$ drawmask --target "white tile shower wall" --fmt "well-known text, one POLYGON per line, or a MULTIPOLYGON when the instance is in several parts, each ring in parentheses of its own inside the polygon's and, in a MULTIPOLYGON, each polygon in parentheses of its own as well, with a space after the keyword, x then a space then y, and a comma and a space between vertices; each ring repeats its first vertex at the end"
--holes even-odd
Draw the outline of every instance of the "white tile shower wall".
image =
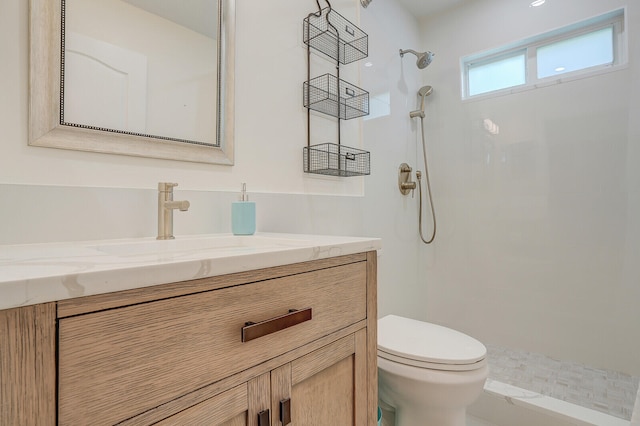
POLYGON ((236 133, 237 139, 236 166, 226 167, 27 147, 28 78, 28 1, 4 0, 0 17, 0 92, 0 209, 3 223, 0 244, 155 236, 156 232, 156 189, 158 181, 177 181, 176 198, 191 200, 190 211, 175 213, 175 234, 179 235, 230 231, 229 211, 241 181, 246 181, 258 209, 258 229, 262 231, 381 236, 384 247, 379 258, 379 313, 397 312, 418 317, 423 305, 423 286, 417 285, 418 259, 416 255, 417 199, 400 195, 397 186, 397 168, 402 161, 416 166, 415 126, 406 116, 415 106, 420 74, 411 60, 402 61, 397 52, 401 48, 416 48, 419 44, 418 21, 394 1, 375 1, 364 11, 357 0, 332 0, 332 5, 351 20, 360 15, 360 26, 369 36, 369 59, 345 67, 345 72, 360 74, 360 86, 389 101, 387 114, 367 121, 352 121, 362 134, 364 148, 371 151, 372 175, 361 179, 318 178, 301 173, 302 147, 306 142, 305 111, 301 104, 302 84, 307 71, 302 41, 302 18, 315 7, 315 1, 237 2, 237 20, 236 133))
POLYGON ((433 189, 438 208, 440 234, 435 246, 421 249, 420 257, 434 260, 419 273, 429 288, 424 318, 460 329, 488 343, 530 351, 635 375, 640 375, 640 169, 640 34, 640 3, 617 0, 568 0, 530 9, 528 3, 508 0, 478 0, 422 21, 422 48, 434 51, 438 56, 423 75, 423 83, 435 87, 426 107, 433 189), (629 66, 619 71, 514 94, 467 102, 461 102, 459 59, 463 56, 504 45, 622 7, 626 7, 629 48, 629 66), (489 119, 499 126, 499 134, 493 135, 483 130, 482 120, 489 119))
POLYGON ((363 122, 363 134, 366 146, 371 149, 373 173, 367 180, 363 217, 366 232, 383 237, 383 249, 379 264, 379 280, 378 303, 380 316, 396 313, 414 317, 419 316, 424 304, 424 286, 418 281, 419 260, 417 253, 417 195, 400 195, 397 182, 398 170, 401 163, 406 162, 416 170, 417 147, 415 141, 416 128, 408 116, 409 111, 415 109, 417 100, 416 94, 420 85, 420 73, 412 58, 400 58, 398 49, 417 49, 420 44, 417 20, 394 1, 373 2, 367 9, 361 11, 361 21, 363 28, 369 35, 370 51, 368 57, 361 66, 361 78, 363 86, 369 90, 372 99, 377 99, 379 110, 375 117, 363 122))

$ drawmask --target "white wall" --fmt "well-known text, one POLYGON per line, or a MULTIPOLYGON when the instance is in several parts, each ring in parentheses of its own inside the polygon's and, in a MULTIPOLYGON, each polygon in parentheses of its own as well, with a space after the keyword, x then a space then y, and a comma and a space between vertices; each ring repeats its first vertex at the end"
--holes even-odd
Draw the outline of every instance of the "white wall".
POLYGON ((413 59, 399 57, 399 49, 418 48, 419 40, 418 28, 415 19, 393 1, 374 1, 361 14, 362 27, 369 35, 370 56, 362 62, 371 64, 361 68, 362 85, 369 91, 372 99, 386 99, 385 94, 389 94, 388 114, 364 121, 364 141, 372 156, 372 175, 368 177, 362 217, 367 231, 383 238, 383 247, 379 265, 379 316, 394 313, 415 317, 423 313, 426 287, 418 280, 419 263, 417 235, 417 195, 413 198, 401 195, 398 188, 398 168, 404 161, 415 168, 416 160, 415 126, 409 118, 408 112, 416 108, 420 74, 413 59))
MULTIPOLYGON (((283 0, 272 2, 237 2, 236 104, 236 157, 234 167, 197 164, 31 147, 27 147, 28 31, 28 1, 8 0, 2 2, 1 27, 3 61, 0 65, 2 102, 0 107, 3 154, 0 158, 0 182, 58 185, 104 186, 130 188, 155 188, 158 181, 178 181, 182 188, 204 190, 236 190, 241 182, 247 182, 249 189, 255 192, 312 193, 338 195, 361 196, 364 191, 364 178, 340 179, 307 175, 302 172, 302 149, 306 144, 306 111, 302 105, 302 84, 306 75, 306 50, 302 40, 302 19, 316 8, 315 2, 294 2, 283 0)), ((362 145, 359 120, 352 120, 344 124, 343 143, 357 147, 362 145)), ((338 0, 332 5, 348 17, 357 18, 360 3, 353 0, 338 0)), ((358 64, 344 70, 344 78, 358 84, 358 64)), ((323 125, 335 129, 335 121, 326 121, 315 130, 321 133, 323 125)))
MULTIPOLYGON (((379 258, 380 313, 405 312, 415 315, 421 311, 423 285, 416 289, 418 267, 416 257, 416 200, 401 196, 397 189, 397 168, 402 161, 415 164, 416 146, 407 112, 415 107, 419 76, 411 60, 403 63, 398 55, 398 48, 416 48, 419 38, 417 21, 393 1, 376 1, 363 11, 358 0, 336 0, 331 3, 339 12, 355 22, 360 14, 362 29, 369 34, 369 59, 344 67, 344 77, 374 94, 389 93, 391 114, 367 121, 351 120, 345 124, 345 144, 371 150, 372 174, 365 178, 333 178, 305 175, 302 171, 302 148, 306 143, 306 114, 302 104, 302 83, 306 76, 306 53, 302 40, 302 19, 315 8, 315 1, 237 1, 236 112, 236 166, 227 167, 32 147, 27 146, 28 76, 28 1, 6 0, 0 2, 0 121, 0 244, 155 236, 157 181, 176 181, 181 185, 175 190, 176 199, 188 199, 191 203, 190 211, 175 213, 175 235, 230 231, 230 204, 235 198, 241 181, 247 182, 252 199, 257 202, 259 231, 354 235, 382 237, 384 247, 379 258), (364 62, 373 62, 373 67, 365 67, 364 62)), ((314 136, 314 144, 333 136, 334 124, 329 123, 314 136)), ((322 59, 314 58, 314 71, 322 71, 322 59)))
POLYGON ((437 57, 424 74, 423 83, 434 86, 434 93, 428 98, 427 119, 428 148, 440 231, 435 245, 421 249, 420 258, 427 260, 420 272, 428 287, 427 304, 421 317, 466 331, 486 342, 545 353, 555 357, 640 375, 640 154, 640 4, 618 0, 582 0, 548 1, 543 7, 529 8, 528 3, 509 0, 477 0, 422 22, 422 48, 436 51, 437 57), (627 5, 629 52, 629 67, 620 71, 510 95, 463 103, 461 99, 459 58, 554 29, 627 5), (501 127, 499 135, 491 135, 483 130, 482 121, 487 117, 501 127))

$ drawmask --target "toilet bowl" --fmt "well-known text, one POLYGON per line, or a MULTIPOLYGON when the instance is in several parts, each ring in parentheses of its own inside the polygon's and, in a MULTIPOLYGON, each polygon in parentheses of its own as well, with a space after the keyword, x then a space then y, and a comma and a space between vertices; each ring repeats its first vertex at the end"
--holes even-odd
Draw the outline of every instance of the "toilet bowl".
POLYGON ((396 411, 396 426, 465 426, 466 408, 480 396, 488 373, 485 346, 477 340, 457 331, 438 325, 392 315, 378 319, 378 351, 379 397, 383 403, 394 407, 396 411))

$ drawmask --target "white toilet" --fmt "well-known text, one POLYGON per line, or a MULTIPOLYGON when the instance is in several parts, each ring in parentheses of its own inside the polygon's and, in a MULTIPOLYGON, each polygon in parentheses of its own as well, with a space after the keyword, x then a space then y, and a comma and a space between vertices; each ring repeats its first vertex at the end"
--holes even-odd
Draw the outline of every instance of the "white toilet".
POLYGON ((392 315, 378 319, 378 349, 379 399, 396 409, 396 426, 465 426, 466 407, 473 403, 481 394, 488 372, 486 356, 486 347, 480 342, 460 332, 438 325, 392 315))

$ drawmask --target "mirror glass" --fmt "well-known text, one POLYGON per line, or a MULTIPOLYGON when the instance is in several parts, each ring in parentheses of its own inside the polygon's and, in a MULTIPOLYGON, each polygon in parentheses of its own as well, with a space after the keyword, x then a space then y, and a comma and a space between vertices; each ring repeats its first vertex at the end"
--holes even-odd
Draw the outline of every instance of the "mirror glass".
POLYGON ((235 17, 235 0, 52 0, 30 0, 30 145, 219 164, 233 164, 233 91, 235 17))
POLYGON ((66 125, 83 126, 95 129, 161 137, 179 141, 218 145, 216 138, 217 51, 217 0, 191 0, 187 2, 179 0, 64 0, 64 34, 62 123, 66 125))

